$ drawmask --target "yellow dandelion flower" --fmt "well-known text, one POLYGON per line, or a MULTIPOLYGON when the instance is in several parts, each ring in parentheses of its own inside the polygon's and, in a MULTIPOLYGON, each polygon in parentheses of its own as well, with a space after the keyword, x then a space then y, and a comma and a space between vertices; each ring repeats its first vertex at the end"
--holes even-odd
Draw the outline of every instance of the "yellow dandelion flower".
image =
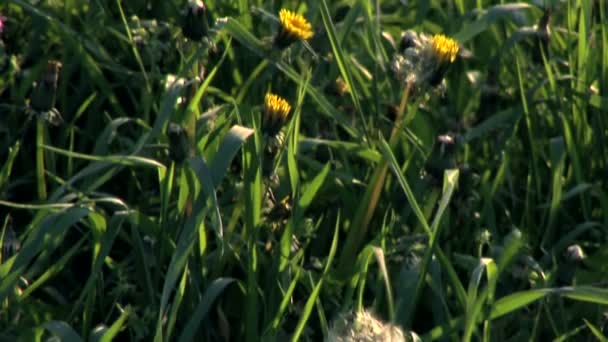
POLYGON ((262 126, 264 132, 270 136, 276 135, 281 128, 287 121, 291 107, 287 100, 284 99, 277 95, 270 93, 266 93, 264 101, 264 112, 262 126))
POLYGON ((446 36, 439 34, 437 34, 432 37, 431 45, 434 53, 436 57, 439 61, 439 63, 444 63, 446 62, 453 63, 456 58, 459 48, 458 42, 453 39, 446 36))
POLYGON ((265 97, 264 106, 265 112, 268 113, 274 117, 279 118, 286 118, 290 111, 291 107, 289 103, 284 99, 277 95, 271 93, 267 93, 265 97))
POLYGON ((275 43, 281 48, 283 48, 298 40, 307 40, 313 37, 314 34, 311 25, 303 16, 286 9, 281 9, 279 13, 279 18, 281 26, 281 29, 275 39, 275 43))

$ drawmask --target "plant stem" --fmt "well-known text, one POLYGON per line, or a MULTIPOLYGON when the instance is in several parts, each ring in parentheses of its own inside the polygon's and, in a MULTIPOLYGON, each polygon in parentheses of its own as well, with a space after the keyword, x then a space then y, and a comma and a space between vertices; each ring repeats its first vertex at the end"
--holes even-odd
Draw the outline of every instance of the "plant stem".
POLYGON ((36 128, 36 169, 37 187, 38 197, 40 201, 46 200, 47 196, 47 192, 44 174, 45 173, 44 152, 44 120, 40 119, 37 119, 36 128))
MULTIPOLYGON (((384 185, 388 169, 388 161, 383 158, 376 167, 368 185, 362 201, 361 201, 354 220, 349 230, 346 241, 339 264, 341 269, 348 267, 356 256, 361 243, 366 234, 379 200, 380 194, 384 185)), ((395 122, 392 129, 389 141, 390 146, 393 150, 398 140, 400 130, 401 132, 403 121, 403 114, 405 111, 411 88, 409 83, 404 89, 401 99, 400 105, 396 115, 395 122)))

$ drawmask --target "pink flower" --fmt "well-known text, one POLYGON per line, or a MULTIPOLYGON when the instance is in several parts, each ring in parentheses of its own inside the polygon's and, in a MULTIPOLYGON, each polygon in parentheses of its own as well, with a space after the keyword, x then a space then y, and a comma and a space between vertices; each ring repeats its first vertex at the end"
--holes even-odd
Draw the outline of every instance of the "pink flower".
POLYGON ((0 13, 0 33, 2 33, 4 28, 4 22, 5 22, 7 18, 3 16, 0 13))

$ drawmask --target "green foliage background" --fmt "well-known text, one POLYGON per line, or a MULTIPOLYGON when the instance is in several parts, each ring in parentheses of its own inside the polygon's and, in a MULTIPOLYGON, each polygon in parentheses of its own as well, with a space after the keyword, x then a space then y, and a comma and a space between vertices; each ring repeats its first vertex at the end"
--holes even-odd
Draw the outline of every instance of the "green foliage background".
POLYGON ((10 0, 0 3, 0 13, 7 18, 0 39, 0 240, 3 245, 0 268, 0 339, 31 341, 57 336, 66 341, 93 340, 322 340, 339 314, 364 308, 426 340, 604 340, 608 326, 608 138, 608 47, 607 2, 578 0, 505 3, 494 1, 326 1, 207 1, 211 30, 203 41, 187 40, 181 31, 185 1, 40 1, 10 0), (404 91, 389 69, 402 33, 408 29, 430 34, 443 33, 460 41, 460 55, 448 71, 445 90, 408 98, 403 125, 394 139, 389 139, 404 91), (281 7, 305 14, 316 35, 283 51, 272 50, 271 41, 279 26, 276 16, 281 7), (260 129, 263 99, 269 90, 292 103, 292 114, 279 139, 265 137, 260 129), (61 117, 29 111, 35 87, 51 60, 61 62, 55 106, 61 117), (176 160, 168 129, 171 122, 184 127, 187 161, 176 160), (344 94, 334 91, 336 79, 343 78, 351 91, 344 94), (374 208, 369 225, 357 216, 366 208, 374 208), (171 87, 169 75, 185 78, 185 87, 171 87), (365 194, 376 185, 380 193, 377 201, 365 194), (437 139, 448 134, 454 143, 437 139))

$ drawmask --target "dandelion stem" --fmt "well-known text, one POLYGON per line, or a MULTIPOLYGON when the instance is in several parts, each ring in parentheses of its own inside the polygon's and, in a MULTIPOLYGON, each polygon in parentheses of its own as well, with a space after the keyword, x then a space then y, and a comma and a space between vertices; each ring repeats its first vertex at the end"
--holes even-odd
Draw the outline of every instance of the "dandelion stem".
MULTIPOLYGON (((384 185, 388 169, 388 161, 383 159, 376 167, 368 185, 362 201, 361 201, 355 217, 348 233, 347 238, 340 262, 341 269, 351 264, 356 255, 361 243, 367 232, 369 224, 376 209, 382 188, 384 185)), ((390 147, 393 149, 398 141, 399 133, 401 131, 403 122, 403 114, 406 108, 411 88, 411 84, 408 83, 404 89, 395 121, 389 140, 390 147)))
POLYGON ((39 200, 44 201, 47 197, 47 192, 44 174, 45 173, 44 150, 44 120, 38 119, 36 129, 36 166, 37 188, 38 196, 39 200))

